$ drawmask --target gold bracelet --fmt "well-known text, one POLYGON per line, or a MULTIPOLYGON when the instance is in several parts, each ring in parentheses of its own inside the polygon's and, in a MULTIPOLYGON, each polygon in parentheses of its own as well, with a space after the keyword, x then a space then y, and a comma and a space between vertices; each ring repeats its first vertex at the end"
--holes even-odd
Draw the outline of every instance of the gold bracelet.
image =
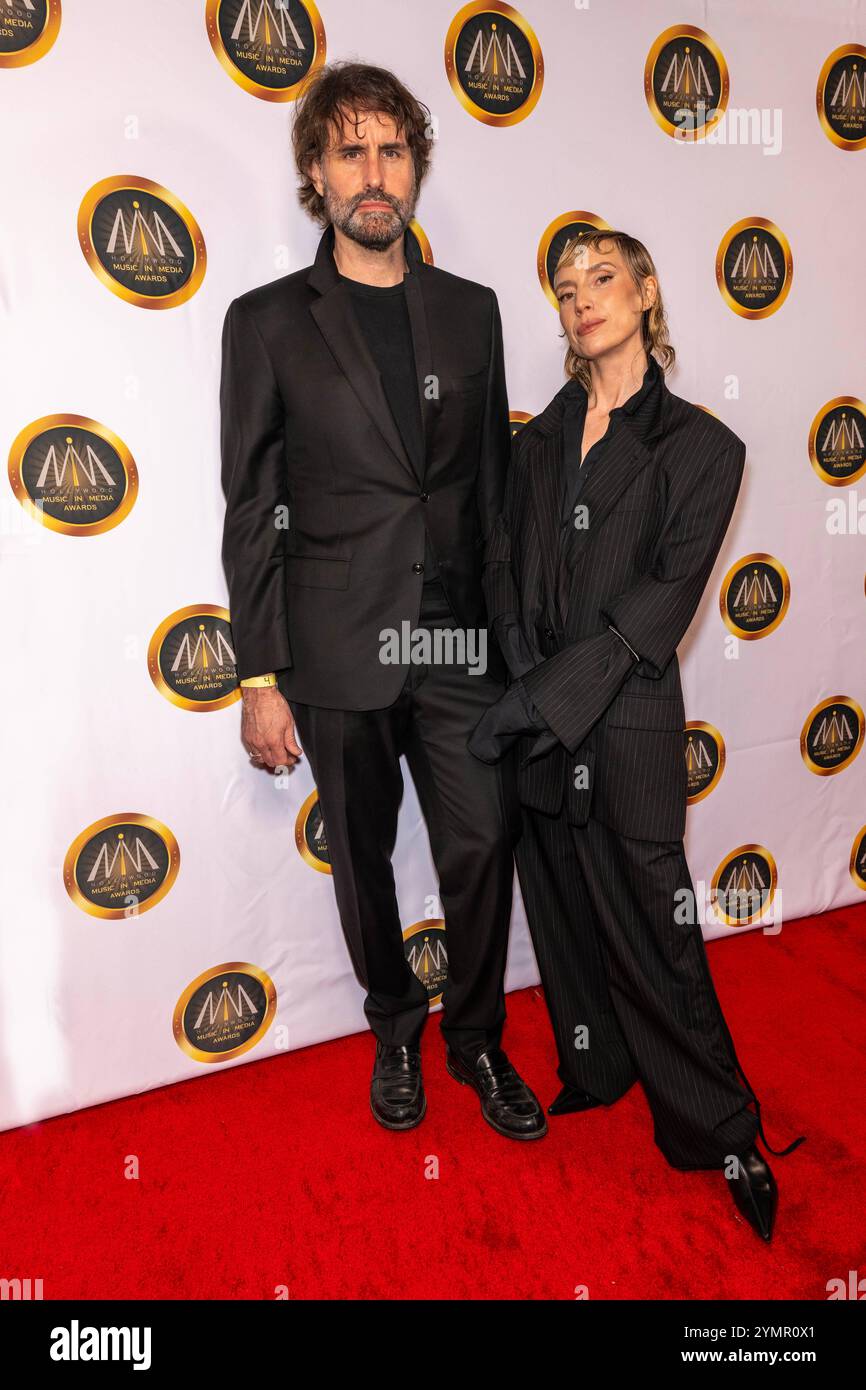
POLYGON ((272 672, 264 675, 251 677, 242 679, 239 683, 242 687, 268 687, 277 685, 276 675, 272 672))

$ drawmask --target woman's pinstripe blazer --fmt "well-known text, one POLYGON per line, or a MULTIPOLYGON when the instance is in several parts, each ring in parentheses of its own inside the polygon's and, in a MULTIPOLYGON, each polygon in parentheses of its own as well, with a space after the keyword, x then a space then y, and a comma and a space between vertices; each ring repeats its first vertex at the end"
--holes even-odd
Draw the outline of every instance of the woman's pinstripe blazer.
POLYGON ((676 649, 692 621, 714 567, 737 500, 746 454, 744 443, 718 418, 671 393, 662 379, 655 417, 639 434, 627 413, 620 416, 602 457, 583 483, 579 526, 561 521, 564 457, 564 419, 580 383, 571 380, 514 438, 504 505, 486 548, 483 581, 490 625, 501 615, 517 614, 526 636, 544 659, 522 678, 524 687, 560 742, 551 752, 532 758, 537 735, 522 737, 516 748, 520 802, 548 814, 559 814, 565 800, 569 821, 582 825, 590 813, 624 835, 653 840, 681 839, 685 831, 686 777, 683 742, 685 715, 676 649))

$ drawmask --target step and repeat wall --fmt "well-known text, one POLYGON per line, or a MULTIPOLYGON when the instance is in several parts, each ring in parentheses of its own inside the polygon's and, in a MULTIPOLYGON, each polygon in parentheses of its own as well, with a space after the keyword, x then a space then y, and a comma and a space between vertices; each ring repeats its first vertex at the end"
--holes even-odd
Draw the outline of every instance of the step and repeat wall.
MULTIPOLYGON (((293 104, 309 74, 326 61, 351 57, 393 68, 429 108, 436 149, 413 229, 428 261, 495 288, 501 305, 514 429, 543 408, 563 383, 563 345, 551 289, 552 268, 567 237, 582 226, 622 228, 643 240, 656 260, 678 358, 670 389, 724 419, 749 446, 738 508, 703 602, 680 651, 688 724, 683 734, 690 800, 686 846, 706 938, 764 931, 767 972, 791 919, 866 899, 866 295, 862 255, 866 196, 866 2, 778 0, 536 0, 456 6, 428 0, 43 0, 0 0, 0 105, 5 139, 0 231, 0 428, 9 468, 2 506, 3 788, 4 911, 0 936, 0 1129, 356 1032, 366 1026, 335 907, 326 839, 307 762, 290 774, 255 770, 240 742, 240 707, 222 562, 218 391, 222 319, 233 296, 311 263, 320 232, 298 207, 289 136, 293 104)), ((408 773, 394 864, 407 956, 437 1001, 447 969, 447 937, 424 825, 408 773)), ((519 894, 513 919, 507 987, 538 981, 519 894)))

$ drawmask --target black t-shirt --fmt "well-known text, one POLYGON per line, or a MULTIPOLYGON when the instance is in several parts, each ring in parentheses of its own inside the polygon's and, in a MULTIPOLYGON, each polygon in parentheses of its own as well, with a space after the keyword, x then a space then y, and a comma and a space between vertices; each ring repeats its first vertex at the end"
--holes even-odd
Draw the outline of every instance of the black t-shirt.
MULTIPOLYGON (((381 376, 387 400, 410 459, 423 480, 425 468, 425 443, 413 342, 404 285, 374 286, 341 275, 349 290, 356 317, 381 376)), ((422 612, 433 609, 435 597, 440 607, 444 598, 435 552, 425 525, 424 586, 422 612)))

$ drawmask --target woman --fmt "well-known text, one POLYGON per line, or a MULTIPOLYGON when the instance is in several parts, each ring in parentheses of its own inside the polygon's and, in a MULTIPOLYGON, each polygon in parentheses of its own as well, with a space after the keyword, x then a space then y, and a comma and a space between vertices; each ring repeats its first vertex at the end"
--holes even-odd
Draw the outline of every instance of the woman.
POLYGON ((515 438, 504 509, 487 547, 484 581, 489 617, 514 678, 505 695, 483 716, 468 745, 482 761, 495 762, 514 747, 525 826, 515 854, 523 898, 557 1044, 562 1090, 548 1113, 560 1115, 612 1103, 640 1079, 652 1110, 656 1143, 675 1169, 723 1169, 735 1204, 764 1240, 771 1237, 778 1197, 775 1180, 754 1139, 763 1132, 759 1104, 742 1070, 710 977, 692 882, 683 849, 687 792, 682 738, 685 718, 676 648, 688 628, 712 571, 737 499, 746 447, 722 421, 668 392, 663 375, 674 363, 657 273, 646 247, 626 233, 590 231, 569 240, 556 267, 554 286, 565 336, 567 385, 515 438))

